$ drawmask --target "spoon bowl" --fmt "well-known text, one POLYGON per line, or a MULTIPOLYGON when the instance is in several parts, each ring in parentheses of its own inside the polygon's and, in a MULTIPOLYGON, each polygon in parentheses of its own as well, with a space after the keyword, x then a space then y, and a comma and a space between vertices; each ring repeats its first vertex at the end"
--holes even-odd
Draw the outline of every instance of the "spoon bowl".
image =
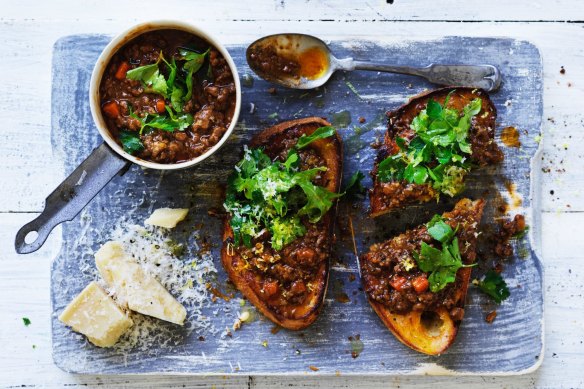
POLYGON ((246 53, 247 62, 252 70, 261 77, 266 80, 285 87, 297 89, 312 89, 324 85, 338 68, 337 60, 332 54, 328 46, 319 38, 305 34, 289 33, 291 34, 279 34, 271 35, 258 39, 248 46, 246 53))

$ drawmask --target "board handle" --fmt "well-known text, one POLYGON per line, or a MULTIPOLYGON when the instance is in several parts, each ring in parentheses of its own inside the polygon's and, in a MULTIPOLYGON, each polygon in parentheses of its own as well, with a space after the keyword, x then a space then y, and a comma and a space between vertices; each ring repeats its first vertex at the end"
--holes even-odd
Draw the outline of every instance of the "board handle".
POLYGON ((53 229, 62 222, 72 220, 109 182, 115 176, 120 172, 124 173, 131 164, 103 142, 46 198, 44 211, 35 219, 23 226, 16 234, 15 243, 16 252, 20 254, 27 254, 37 251, 44 243, 53 229))

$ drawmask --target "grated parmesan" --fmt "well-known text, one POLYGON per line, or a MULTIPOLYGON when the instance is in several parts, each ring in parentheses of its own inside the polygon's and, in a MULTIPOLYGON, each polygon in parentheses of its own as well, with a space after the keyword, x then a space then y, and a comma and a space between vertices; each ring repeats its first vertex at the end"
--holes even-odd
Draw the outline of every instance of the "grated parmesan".
MULTIPOLYGON (((192 333, 217 332, 213 327, 209 318, 203 314, 203 308, 210 306, 211 297, 206 285, 217 274, 212 255, 208 252, 200 254, 199 237, 196 231, 186 244, 176 242, 168 236, 168 231, 152 226, 142 226, 120 222, 109 235, 110 239, 121 242, 127 254, 131 255, 142 267, 144 271, 156 277, 160 282, 187 310, 187 318, 183 329, 154 318, 130 312, 134 324, 113 348, 123 353, 137 350, 150 353, 159 352, 161 348, 168 348, 184 343, 184 338, 192 333), (184 247, 184 254, 180 258, 174 255, 177 246, 184 247)), ((115 291, 107 287, 101 279, 99 284, 104 286, 113 297, 117 298, 115 291)), ((97 272, 87 266, 84 270, 99 279, 97 272)))

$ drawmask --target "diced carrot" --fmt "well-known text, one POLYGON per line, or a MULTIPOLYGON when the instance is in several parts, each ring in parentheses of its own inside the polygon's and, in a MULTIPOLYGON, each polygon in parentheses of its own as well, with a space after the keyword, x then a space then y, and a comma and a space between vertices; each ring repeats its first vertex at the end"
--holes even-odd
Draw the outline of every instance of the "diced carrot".
POLYGON ((402 290, 405 285, 407 281, 407 280, 405 277, 397 276, 390 281, 390 284, 395 290, 400 291, 402 290))
POLYGON ((428 279, 424 276, 423 275, 415 278, 412 282, 412 284, 417 293, 421 293, 426 291, 428 289, 429 285, 428 279))
POLYGON ((119 107, 116 101, 112 101, 105 103, 102 107, 103 110, 108 117, 113 118, 120 116, 120 112, 119 107))
POLYGON ((273 281, 264 281, 263 286, 263 290, 269 298, 270 297, 274 295, 278 292, 278 286, 277 282, 273 281))
POLYGON ((119 80, 122 80, 126 78, 126 74, 130 67, 129 63, 124 61, 124 62, 121 63, 117 70, 115 74, 115 78, 119 80))
POLYGON ((162 99, 160 99, 156 101, 156 109, 158 113, 164 113, 165 111, 165 101, 162 99))

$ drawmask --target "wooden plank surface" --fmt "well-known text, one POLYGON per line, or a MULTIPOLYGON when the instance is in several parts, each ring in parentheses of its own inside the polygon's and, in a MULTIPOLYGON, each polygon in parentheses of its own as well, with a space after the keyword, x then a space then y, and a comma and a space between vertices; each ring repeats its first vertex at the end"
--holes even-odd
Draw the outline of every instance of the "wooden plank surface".
MULTIPOLYGON (((55 256, 60 246, 57 230, 41 252, 23 258, 13 253, 13 238, 16 230, 42 208, 43 199, 63 177, 62 167, 51 159, 50 134, 50 69, 52 45, 61 36, 78 33, 96 33, 115 34, 136 21, 159 17, 164 11, 157 7, 140 7, 139 18, 116 12, 118 4, 113 9, 100 1, 86 2, 82 5, 71 0, 45 7, 34 2, 5 2, 0 20, 0 39, 3 45, 2 80, 5 87, 5 104, 0 105, 0 115, 4 122, 4 142, 0 144, 5 165, 1 173, 3 200, 0 206, 0 246, 3 250, 0 289, 0 307, 6 319, 0 325, 0 338, 4 340, 0 356, 0 387, 60 387, 64 386, 149 387, 246 387, 331 386, 365 388, 381 386, 431 388, 441 384, 456 388, 475 386, 496 388, 557 387, 582 387, 584 300, 582 296, 584 266, 580 259, 584 244, 579 231, 584 222, 581 188, 584 180, 584 172, 581 168, 583 119, 581 104, 584 99, 584 30, 581 24, 544 22, 524 23, 520 20, 583 20, 583 5, 581 1, 553 1, 491 2, 485 11, 485 2, 459 2, 449 7, 443 7, 447 2, 423 1, 411 2, 396 0, 388 14, 408 20, 421 9, 432 22, 378 23, 366 18, 350 18, 339 1, 330 22, 307 21, 325 6, 313 1, 300 11, 281 10, 279 1, 258 4, 247 20, 227 21, 218 15, 228 15, 229 2, 224 8, 204 3, 165 2, 170 8, 182 10, 168 15, 196 22, 226 42, 244 43, 264 34, 285 31, 302 31, 327 37, 360 36, 432 37, 460 34, 471 36, 507 36, 532 41, 540 49, 544 62, 544 116, 545 158, 551 170, 543 179, 543 252, 546 280, 546 360, 536 373, 516 378, 471 378, 447 379, 433 378, 355 379, 336 377, 323 381, 309 377, 282 380, 268 377, 194 379, 187 377, 120 377, 78 376, 65 374, 53 365, 50 352, 49 259, 55 256), (440 22, 441 18, 458 20, 474 18, 484 23, 456 23, 440 22), (273 21, 255 23, 254 12, 272 17, 273 21), (23 327, 22 316, 31 317, 32 326, 23 327), (213 18, 204 12, 208 9, 215 9, 213 18), (506 18, 508 23, 488 22, 506 18), (560 66, 565 66, 566 74, 559 74, 560 66)), ((386 2, 368 2, 374 10, 386 11, 386 2)), ((356 2, 350 2, 349 6, 361 8, 356 2)))
POLYGON ((582 20, 582 4, 560 0, 518 0, 510 2, 505 0, 493 0, 486 4, 476 0, 469 1, 462 5, 458 0, 443 0, 438 4, 430 0, 413 1, 401 0, 370 0, 360 1, 340 0, 332 2, 309 0, 259 0, 247 2, 228 0, 213 2, 183 2, 175 0, 166 2, 164 7, 159 7, 159 3, 153 0, 139 1, 141 12, 136 13, 136 2, 121 2, 113 0, 88 1, 70 10, 71 4, 68 0, 53 1, 51 7, 41 7, 33 0, 15 2, 3 12, 3 19, 21 18, 24 14, 29 19, 40 19, 49 18, 62 21, 87 20, 101 20, 109 9, 108 18, 122 18, 116 15, 126 15, 126 21, 143 19, 149 10, 156 9, 156 17, 160 19, 172 19, 180 15, 188 15, 190 21, 241 21, 252 20, 264 22, 271 21, 300 21, 317 22, 344 21, 353 22, 370 21, 379 22, 400 20, 413 21, 445 20, 454 21, 553 21, 582 20))

